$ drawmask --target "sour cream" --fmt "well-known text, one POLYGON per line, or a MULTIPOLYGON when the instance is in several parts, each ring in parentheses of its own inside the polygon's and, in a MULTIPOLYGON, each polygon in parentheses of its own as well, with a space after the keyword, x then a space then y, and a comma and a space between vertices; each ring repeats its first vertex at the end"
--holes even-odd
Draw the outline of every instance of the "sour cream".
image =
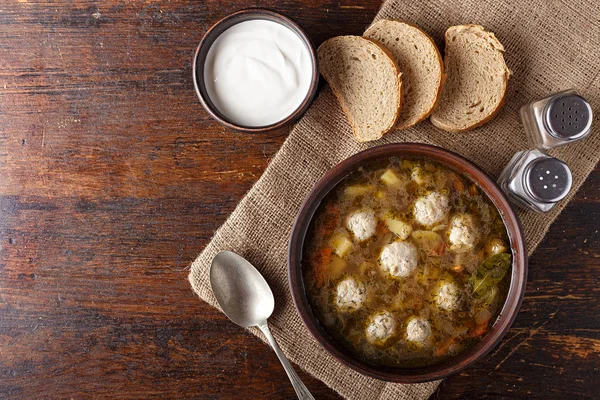
POLYGON ((224 31, 213 43, 208 52, 204 66, 204 79, 208 96, 214 105, 228 120, 238 125, 253 127, 265 126, 281 121, 290 115, 302 104, 310 89, 313 67, 309 50, 297 34, 282 24, 267 20, 256 19, 239 23, 224 31))

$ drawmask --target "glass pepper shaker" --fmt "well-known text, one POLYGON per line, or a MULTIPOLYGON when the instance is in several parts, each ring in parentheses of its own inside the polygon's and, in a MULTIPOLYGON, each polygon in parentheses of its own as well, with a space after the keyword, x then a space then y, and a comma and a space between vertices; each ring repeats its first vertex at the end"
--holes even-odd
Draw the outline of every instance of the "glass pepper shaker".
POLYGON ((538 150, 527 150, 516 153, 500 175, 498 183, 515 203, 538 212, 548 212, 569 193, 572 182, 571 171, 565 163, 538 150))
POLYGON ((590 104, 575 89, 570 89, 540 100, 537 100, 523 106, 520 111, 521 119, 529 142, 532 148, 550 149, 580 140, 590 135, 593 116, 590 104))

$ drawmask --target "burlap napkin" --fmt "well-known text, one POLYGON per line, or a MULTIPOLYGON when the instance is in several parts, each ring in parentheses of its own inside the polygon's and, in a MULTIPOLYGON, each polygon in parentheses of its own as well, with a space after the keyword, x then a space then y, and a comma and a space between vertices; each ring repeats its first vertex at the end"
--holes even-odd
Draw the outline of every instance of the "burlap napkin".
MULTIPOLYGON (((432 35, 443 50, 443 34, 448 26, 469 23, 480 24, 494 32, 505 47, 507 64, 513 72, 505 105, 499 116, 485 126, 468 133, 452 134, 437 130, 427 121, 410 130, 394 132, 376 143, 360 144, 353 139, 349 125, 329 89, 324 89, 307 113, 295 127, 262 176, 243 199, 206 248, 192 264, 189 278, 194 290, 205 301, 216 307, 208 279, 210 261, 219 250, 228 249, 245 256, 260 270, 272 286, 276 299, 276 310, 270 321, 273 332, 284 351, 291 360, 348 399, 424 399, 432 394, 440 382, 411 385, 391 384, 363 376, 343 366, 326 353, 312 338, 303 325, 293 305, 288 287, 286 265, 287 243, 294 218, 303 200, 317 180, 329 169, 352 154, 371 146, 394 142, 423 142, 440 146, 462 154, 495 178, 516 151, 528 148, 518 114, 519 107, 533 99, 570 87, 578 88, 597 111, 600 100, 600 20, 598 4, 593 0, 573 0, 567 3, 533 0, 516 3, 506 0, 387 0, 375 19, 396 18, 416 24, 432 35)), ((552 223, 600 159, 600 133, 584 141, 553 152, 571 167, 574 178, 572 194, 549 214, 541 215, 521 210, 519 214, 522 221, 530 253, 536 248, 552 223)), ((599 128, 597 116, 593 123, 599 128)))

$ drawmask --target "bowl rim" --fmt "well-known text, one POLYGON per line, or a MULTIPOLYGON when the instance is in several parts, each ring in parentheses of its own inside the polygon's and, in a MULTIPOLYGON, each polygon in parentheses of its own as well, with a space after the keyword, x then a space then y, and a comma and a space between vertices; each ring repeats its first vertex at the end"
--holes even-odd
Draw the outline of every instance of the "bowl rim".
POLYGON ((329 170, 313 187, 301 206, 293 225, 288 247, 288 278, 293 301, 300 316, 311 335, 326 351, 343 364, 367 376, 387 381, 401 383, 418 383, 441 379, 458 372, 478 361, 495 347, 510 328, 516 317, 524 297, 527 279, 528 262, 525 240, 519 218, 503 192, 493 179, 467 159, 451 151, 435 146, 419 143, 391 143, 370 148, 347 158, 329 170), (411 368, 397 368, 376 366, 360 360, 338 345, 325 331, 312 311, 305 292, 302 273, 302 254, 306 233, 316 210, 326 195, 348 175, 367 162, 392 157, 410 157, 419 158, 428 157, 464 175, 474 182, 485 193, 501 215, 509 237, 513 257, 511 273, 511 281, 505 302, 500 313, 489 331, 475 347, 448 361, 427 367, 411 368))
POLYGON ((227 15, 212 25, 203 36, 194 53, 192 64, 193 81, 196 94, 201 104, 211 117, 221 124, 237 131, 248 133, 257 133, 271 131, 282 127, 298 119, 309 107, 317 93, 320 75, 318 59, 314 44, 304 30, 293 20, 277 12, 262 8, 246 8, 227 15), (213 43, 225 30, 239 23, 255 19, 260 19, 274 21, 288 28, 298 35, 307 48, 311 58, 311 62, 313 67, 310 86, 303 101, 293 112, 283 119, 268 125, 258 126, 248 126, 237 124, 231 121, 216 108, 208 96, 203 94, 204 80, 204 67, 205 57, 213 43), (204 57, 200 57, 205 49, 204 57), (202 73, 202 80, 198 75, 202 73))

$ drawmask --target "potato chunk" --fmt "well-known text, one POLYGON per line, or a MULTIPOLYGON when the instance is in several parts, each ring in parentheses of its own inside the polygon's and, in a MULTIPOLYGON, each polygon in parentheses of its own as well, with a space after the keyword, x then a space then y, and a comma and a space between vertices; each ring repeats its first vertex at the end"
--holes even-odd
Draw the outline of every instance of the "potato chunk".
POLYGON ((331 279, 336 279, 340 278, 345 271, 347 266, 347 265, 346 261, 345 261, 339 257, 335 256, 333 256, 330 264, 329 267, 331 279))
POLYGON ((347 186, 344 191, 344 192, 347 196, 354 197, 367 194, 373 190, 373 187, 370 185, 350 185, 352 186, 347 186))
POLYGON ((497 254, 498 254, 510 251, 506 244, 503 240, 498 238, 495 238, 488 241, 485 248, 487 256, 491 256, 497 254))
POLYGON ((402 240, 406 240, 412 232, 412 226, 400 220, 395 219, 391 218, 387 218, 384 222, 388 229, 392 232, 402 240))
POLYGON ((432 231, 419 230, 412 232, 412 238, 425 252, 431 253, 438 249, 438 248, 443 242, 442 236, 432 231))
POLYGON ((401 185, 402 181, 395 172, 391 169, 387 169, 381 176, 380 179, 388 186, 393 187, 397 187, 401 185))
POLYGON ((342 233, 335 233, 331 239, 330 244, 334 251, 338 256, 342 258, 346 256, 353 248, 353 244, 351 240, 342 233))

